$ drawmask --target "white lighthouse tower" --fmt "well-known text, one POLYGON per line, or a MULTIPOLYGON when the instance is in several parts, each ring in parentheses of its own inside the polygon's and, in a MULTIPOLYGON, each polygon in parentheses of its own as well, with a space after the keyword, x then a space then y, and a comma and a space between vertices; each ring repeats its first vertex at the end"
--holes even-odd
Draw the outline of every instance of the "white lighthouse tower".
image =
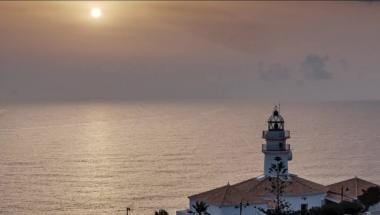
MULTIPOLYGON (((276 106, 275 107, 273 113, 268 120, 268 130, 264 130, 262 136, 266 141, 266 143, 262 145, 262 151, 265 155, 264 166, 264 176, 272 176, 276 173, 271 173, 270 170, 271 167, 280 157, 286 169, 288 169, 288 161, 292 160, 292 152, 289 144, 286 144, 286 140, 290 137, 290 132, 284 129, 284 120, 276 106)), ((287 170, 285 174, 289 174, 287 170)))

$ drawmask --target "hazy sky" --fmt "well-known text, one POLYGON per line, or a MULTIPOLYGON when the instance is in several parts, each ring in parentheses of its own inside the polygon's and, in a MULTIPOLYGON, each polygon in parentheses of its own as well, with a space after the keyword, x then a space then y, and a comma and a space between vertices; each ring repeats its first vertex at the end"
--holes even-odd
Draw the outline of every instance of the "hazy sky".
POLYGON ((374 2, 234 2, 219 1, 201 2, 161 2, 52 2, 0 2, 0 101, 32 101, 101 100, 146 100, 216 98, 245 98, 261 100, 333 100, 380 99, 380 3, 374 2), (92 7, 100 7, 104 15, 96 20, 89 15, 92 7))

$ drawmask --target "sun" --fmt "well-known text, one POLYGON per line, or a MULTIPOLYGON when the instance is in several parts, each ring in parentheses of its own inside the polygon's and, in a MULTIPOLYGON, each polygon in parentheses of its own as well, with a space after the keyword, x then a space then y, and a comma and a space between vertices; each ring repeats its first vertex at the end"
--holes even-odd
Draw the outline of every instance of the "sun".
POLYGON ((102 10, 100 8, 94 7, 96 8, 92 8, 90 13, 91 15, 91 17, 96 18, 96 19, 101 17, 102 15, 102 10))

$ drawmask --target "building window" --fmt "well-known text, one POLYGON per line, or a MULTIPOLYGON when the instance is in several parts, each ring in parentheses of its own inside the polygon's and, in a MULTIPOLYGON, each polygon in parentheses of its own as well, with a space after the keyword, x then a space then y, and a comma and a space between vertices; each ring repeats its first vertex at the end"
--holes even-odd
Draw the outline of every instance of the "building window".
POLYGON ((308 204, 301 204, 301 213, 302 215, 307 214, 308 206, 308 204))

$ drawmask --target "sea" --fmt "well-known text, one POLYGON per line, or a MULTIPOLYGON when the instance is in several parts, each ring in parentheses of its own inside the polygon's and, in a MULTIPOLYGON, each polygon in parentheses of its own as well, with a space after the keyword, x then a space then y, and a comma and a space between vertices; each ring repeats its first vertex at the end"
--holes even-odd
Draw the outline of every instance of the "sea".
MULTIPOLYGON (((274 103, 236 100, 192 101, 124 101, 13 103, 0 105, 0 214, 72 214, 76 215, 113 214, 126 214, 126 207, 132 208, 129 214, 153 215, 155 210, 164 209, 175 215, 176 210, 186 209, 188 205, 187 196, 228 184, 233 184, 263 174, 262 132, 267 126, 266 122, 274 108, 274 103)), ((293 159, 289 164, 289 171, 301 177, 326 185, 356 176, 380 184, 380 101, 343 101, 341 102, 295 102, 281 103, 281 113, 285 120, 285 128, 290 131, 291 137, 288 141, 293 151, 293 159)))

